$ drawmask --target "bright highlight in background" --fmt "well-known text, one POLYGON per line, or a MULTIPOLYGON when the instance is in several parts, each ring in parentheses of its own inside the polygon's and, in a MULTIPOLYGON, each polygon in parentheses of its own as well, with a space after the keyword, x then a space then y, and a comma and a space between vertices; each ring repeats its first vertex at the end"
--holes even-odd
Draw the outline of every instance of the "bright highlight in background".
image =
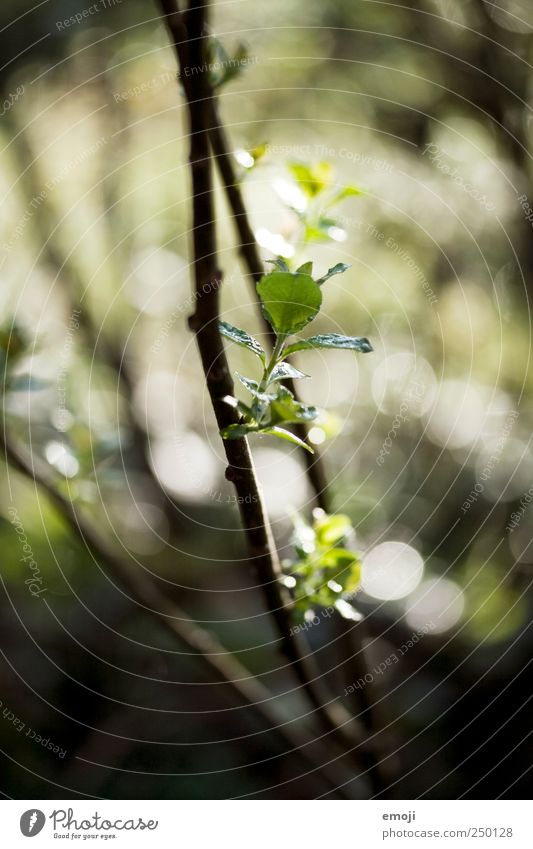
POLYGON ((422 582, 406 604, 406 621, 415 629, 430 625, 433 633, 442 633, 453 627, 460 619, 464 611, 465 601, 462 590, 454 581, 444 578, 430 578, 422 582))
POLYGON ((363 559, 362 582, 362 588, 369 595, 382 600, 392 600, 405 597, 415 590, 422 578, 424 564, 421 556, 416 550, 407 544, 395 541, 380 544, 370 550, 363 559))

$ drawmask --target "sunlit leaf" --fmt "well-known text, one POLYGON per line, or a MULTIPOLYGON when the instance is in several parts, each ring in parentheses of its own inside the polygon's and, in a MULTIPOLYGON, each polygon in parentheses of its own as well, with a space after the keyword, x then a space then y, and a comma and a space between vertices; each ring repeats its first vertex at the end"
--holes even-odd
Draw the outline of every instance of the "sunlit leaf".
POLYGON ((277 426, 261 428, 260 433, 265 434, 269 434, 285 440, 297 445, 306 450, 310 453, 314 453, 314 450, 306 443, 294 434, 289 431, 277 426))
POLYGON ((297 268, 297 272, 299 273, 303 273, 308 274, 312 277, 313 264, 314 263, 310 261, 303 264, 297 268))
POLYGON ((352 197, 360 196, 365 194, 365 192, 357 187, 353 185, 348 185, 343 188, 329 201, 328 206, 334 205, 342 201, 347 198, 352 197))
POLYGON ((253 396, 262 401, 269 402, 273 400, 277 397, 277 393, 269 394, 268 393, 259 391, 259 384, 256 380, 243 376, 238 373, 235 374, 239 380, 253 396))
POLYGON ((243 423, 239 424, 235 423, 227 426, 220 431, 220 434, 223 439, 232 440, 244 437, 255 430, 257 430, 257 425, 243 423))
POLYGON ((261 300, 265 316, 273 328, 278 334, 289 335, 296 332, 304 327, 315 318, 321 306, 322 298, 320 288, 308 274, 275 271, 263 277, 257 286, 257 290, 261 300))
POLYGON ((296 162, 291 162, 288 166, 292 175, 305 193, 312 198, 319 194, 330 185, 332 177, 332 168, 330 162, 319 162, 312 165, 296 162))
POLYGON ((245 331, 239 328, 235 327, 222 320, 219 324, 220 333, 226 338, 238 345, 246 348, 251 351, 264 362, 265 354, 264 350, 258 341, 245 331))
POLYGON ((267 260, 267 263, 272 264, 280 271, 285 272, 289 272, 289 267, 283 258, 279 257, 273 260, 267 260))
POLYGON ((373 352, 373 348, 368 339, 364 337, 353 337, 335 333, 321 334, 305 340, 301 340, 288 346, 283 353, 287 356, 297 351, 312 349, 339 349, 354 350, 363 353, 373 352))
POLYGON ((283 386, 280 386, 277 394, 270 407, 271 423, 277 424, 281 422, 294 423, 303 421, 306 422, 313 421, 318 415, 318 410, 313 406, 308 406, 296 400, 291 392, 283 386))
POLYGON ((310 377, 287 362, 280 362, 274 368, 270 376, 270 382, 274 382, 288 379, 297 379, 306 378, 310 377))
POLYGON ((321 285, 330 278, 335 275, 343 273, 351 267, 349 264, 342 263, 338 263, 329 269, 327 273, 320 278, 315 281, 320 285, 321 285))
POLYGON ((315 520, 313 525, 319 544, 326 546, 331 546, 336 544, 346 537, 352 531, 352 524, 351 520, 347 515, 341 514, 337 514, 331 515, 326 514, 315 520))

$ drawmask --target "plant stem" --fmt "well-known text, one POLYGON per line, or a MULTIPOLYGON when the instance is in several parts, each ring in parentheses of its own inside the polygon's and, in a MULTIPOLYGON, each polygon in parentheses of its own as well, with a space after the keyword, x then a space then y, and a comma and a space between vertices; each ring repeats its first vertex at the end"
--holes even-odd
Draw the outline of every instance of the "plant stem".
MULTIPOLYGON (((239 240, 239 252, 250 276, 255 298, 260 309, 255 287, 264 274, 263 265, 237 177, 232 152, 220 114, 216 98, 212 97, 208 102, 207 107, 210 123, 209 136, 212 149, 232 213, 239 240)), ((322 456, 315 445, 313 454, 303 450, 306 472, 314 494, 317 506, 327 513, 331 512, 329 489, 322 456)), ((366 626, 364 620, 356 624, 343 620, 340 623, 340 643, 347 647, 351 646, 351 656, 356 658, 355 663, 368 671, 364 640, 366 636, 366 626)), ((381 724, 367 692, 361 694, 361 705, 372 726, 378 729, 381 724)), ((296 423, 293 428, 302 441, 307 441, 308 429, 305 423, 296 423)), ((268 338, 272 344, 274 337, 273 332, 261 313, 262 321, 268 338)), ((283 381, 298 400, 298 393, 292 379, 283 381)), ((384 777, 382 783, 386 783, 384 777)))
POLYGON ((259 385, 258 390, 260 392, 264 392, 267 388, 270 381, 270 377, 275 366, 281 357, 286 337, 285 335, 276 335, 276 339, 269 361, 264 370, 263 376, 259 385))
MULTIPOLYGON (((207 107, 210 121, 209 137, 215 160, 228 200, 239 241, 239 252, 243 262, 248 271, 255 298, 259 308, 256 287, 264 274, 264 268, 244 202, 240 185, 236 175, 233 157, 223 124, 220 117, 216 99, 212 98, 207 107)), ((316 505, 327 512, 329 504, 327 480, 320 452, 316 446, 313 455, 302 448, 302 455, 306 468, 306 472, 315 496, 316 505)), ((308 427, 304 422, 293 424, 296 434, 303 441, 307 441, 308 427)), ((267 338, 272 346, 275 340, 273 331, 261 312, 261 319, 267 338)), ((284 381, 285 386, 291 391, 298 401, 299 396, 293 380, 289 378, 284 381)))
MULTIPOLYGON (((196 310, 188 322, 195 333, 208 389, 219 430, 239 422, 236 410, 225 403, 224 397, 233 395, 233 384, 219 327, 219 293, 222 277, 218 265, 213 203, 213 188, 210 157, 209 118, 212 96, 207 73, 201 72, 189 77, 184 73, 188 64, 199 69, 204 66, 203 40, 208 3, 198 6, 191 0, 186 17, 178 13, 176 4, 170 0, 160 0, 180 64, 189 114, 190 151, 193 203, 193 243, 195 284, 197 297, 196 310)), ((375 759, 357 721, 336 700, 329 700, 323 691, 321 676, 315 668, 305 646, 291 628, 292 599, 281 581, 281 570, 264 507, 247 441, 241 438, 223 441, 228 464, 226 476, 235 486, 251 559, 258 573, 267 604, 282 638, 283 648, 324 729, 355 753, 356 749, 368 771, 375 767, 375 759)))

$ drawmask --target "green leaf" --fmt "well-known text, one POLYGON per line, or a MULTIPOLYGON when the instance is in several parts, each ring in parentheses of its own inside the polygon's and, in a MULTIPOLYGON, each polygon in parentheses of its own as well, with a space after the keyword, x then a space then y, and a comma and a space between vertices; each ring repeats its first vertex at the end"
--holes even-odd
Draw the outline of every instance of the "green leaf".
POLYGON ((287 362, 280 362, 274 368, 270 376, 270 382, 274 382, 288 379, 295 379, 306 378, 310 377, 287 362))
POLYGON ((361 584, 362 568, 359 558, 352 564, 347 578, 343 582, 343 591, 348 594, 355 592, 361 584))
POLYGON ((262 401, 271 402, 277 397, 277 394, 268 394, 263 392, 259 392, 259 383, 255 380, 245 377, 236 372, 236 375, 239 380, 253 396, 262 401))
POLYGON ((368 339, 364 337, 352 337, 330 332, 329 334, 321 334, 292 344, 285 349, 284 355, 289 355, 297 351, 312 349, 341 349, 354 350, 363 353, 371 352, 374 350, 368 339))
POLYGON ((301 447, 313 454, 314 450, 305 442, 291 432, 283 428, 276 426, 271 427, 262 428, 258 433, 265 434, 269 434, 288 441, 301 447))
POLYGON ((352 523, 349 517, 343 514, 338 514, 330 515, 326 514, 314 521, 314 528, 319 544, 327 547, 337 544, 352 531, 352 523))
POLYGON ((343 273, 351 267, 349 264, 341 263, 337 263, 335 266, 331 267, 325 275, 318 279, 316 281, 318 285, 321 285, 331 277, 335 275, 343 273))
POLYGON ((313 421, 318 415, 318 410, 313 406, 307 406, 296 400, 293 394, 283 386, 280 386, 276 397, 272 400, 270 408, 271 418, 271 424, 276 424, 281 422, 292 423, 304 421, 305 422, 313 421))
POLYGON ((332 177, 332 168, 330 162, 319 162, 309 166, 298 162, 293 162, 288 165, 290 172, 306 195, 312 198, 319 194, 330 185, 332 177))
POLYGON ((322 299, 320 288, 310 275, 306 274, 274 271, 263 277, 257 286, 257 290, 262 302, 263 310, 266 318, 277 333, 283 335, 290 335, 300 330, 316 317, 321 305, 322 299))
POLYGON ((313 264, 314 263, 310 261, 303 264, 298 268, 297 269, 297 273, 303 273, 308 274, 312 277, 313 264))
POLYGON ((223 439, 232 440, 244 437, 250 433, 250 432, 257 431, 257 425, 244 423, 240 424, 235 423, 227 426, 220 431, 220 434, 223 439))
POLYGON ((327 232, 315 226, 311 225, 306 225, 304 236, 304 240, 306 243, 315 242, 324 242, 330 240, 327 232))
POLYGON ((266 262, 275 266, 279 271, 286 272, 290 271, 289 267, 283 258, 279 257, 273 260, 267 260, 266 262))
POLYGON ((254 422, 254 411, 247 405, 243 402, 232 396, 224 396, 221 400, 229 406, 237 410, 244 416, 248 423, 254 422))
POLYGON ((327 569, 335 569, 340 572, 360 561, 358 555, 351 551, 341 548, 334 548, 322 555, 318 563, 319 567, 327 569))
POLYGON ((264 142, 258 145, 253 148, 249 149, 248 152, 254 161, 254 165, 258 161, 265 156, 268 150, 268 143, 264 142))
POLYGON ((360 196, 365 194, 365 192, 357 187, 352 185, 346 186, 337 193, 328 204, 328 207, 338 203, 347 198, 351 197, 360 196))
POLYGON ((219 321, 219 330, 221 335, 238 345, 246 348, 251 351, 264 362, 265 356, 265 351, 257 340, 242 329, 235 327, 224 321, 219 321))

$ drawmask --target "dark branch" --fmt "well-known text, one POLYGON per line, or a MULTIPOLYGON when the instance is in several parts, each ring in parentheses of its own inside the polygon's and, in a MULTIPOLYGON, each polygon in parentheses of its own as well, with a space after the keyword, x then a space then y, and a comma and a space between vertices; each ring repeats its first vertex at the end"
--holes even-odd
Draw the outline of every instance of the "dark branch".
POLYGON ((295 724, 278 706, 270 691, 236 658, 223 647, 214 636, 200 627, 166 594, 160 592, 155 583, 147 574, 131 568, 119 557, 77 507, 57 490, 54 478, 35 456, 27 456, 7 437, 4 422, 3 432, 0 428, 0 450, 8 465, 36 484, 46 495, 70 529, 86 548, 99 566, 104 567, 135 603, 196 655, 247 704, 254 708, 266 721, 269 727, 277 732, 305 762, 334 788, 339 795, 344 795, 338 784, 350 781, 353 776, 338 763, 339 753, 332 753, 331 748, 299 723, 295 724))
MULTIPOLYGON (((233 395, 233 384, 219 328, 219 293, 222 277, 218 264, 215 226, 209 130, 213 98, 207 73, 198 72, 192 76, 186 77, 184 61, 198 69, 204 66, 204 44, 206 4, 199 6, 189 5, 187 20, 177 13, 175 3, 164 2, 162 6, 168 24, 180 64, 189 114, 190 134, 190 163, 193 203, 193 240, 196 310, 189 323, 195 333, 208 389, 219 430, 239 421, 237 412, 226 403, 226 398, 233 395)), ((320 676, 299 637, 292 632, 290 615, 293 601, 280 580, 281 571, 257 481, 247 440, 223 440, 228 463, 227 476, 235 486, 251 559, 257 571, 268 609, 273 616, 282 639, 283 649, 315 709, 322 726, 345 746, 360 750, 361 759, 369 770, 375 765, 375 759, 357 721, 338 703, 329 700, 323 691, 320 676)))

